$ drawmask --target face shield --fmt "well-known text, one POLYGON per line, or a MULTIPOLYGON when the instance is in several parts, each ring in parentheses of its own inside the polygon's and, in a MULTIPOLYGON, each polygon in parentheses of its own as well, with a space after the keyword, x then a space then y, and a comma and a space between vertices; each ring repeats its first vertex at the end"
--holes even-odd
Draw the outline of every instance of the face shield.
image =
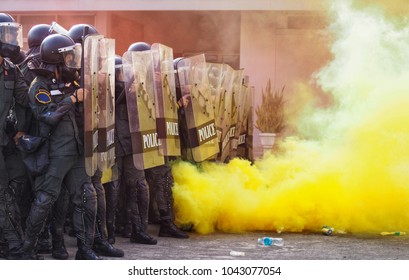
POLYGON ((124 75, 123 66, 122 64, 119 64, 115 65, 115 77, 116 81, 124 81, 124 75))
POLYGON ((49 30, 49 33, 52 34, 62 34, 68 36, 69 36, 69 32, 63 27, 56 22, 52 22, 51 26, 49 30))
POLYGON ((76 44, 74 45, 58 49, 58 52, 62 54, 63 56, 65 65, 69 68, 81 69, 81 66, 82 48, 81 44, 76 44))
POLYGON ((11 22, 0 22, 0 41, 4 44, 8 44, 10 45, 22 47, 23 46, 23 42, 22 27, 19 23, 11 22))
POLYGON ((4 57, 14 58, 14 57, 18 56, 20 52, 20 48, 22 47, 23 43, 22 27, 19 23, 11 22, 0 22, 0 55, 4 57))

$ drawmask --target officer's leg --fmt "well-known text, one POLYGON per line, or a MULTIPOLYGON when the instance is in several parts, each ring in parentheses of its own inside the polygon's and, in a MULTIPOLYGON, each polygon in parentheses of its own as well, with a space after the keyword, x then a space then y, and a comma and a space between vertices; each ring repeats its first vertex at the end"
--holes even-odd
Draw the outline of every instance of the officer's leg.
POLYGON ((3 146, 0 149, 0 250, 5 257, 10 258, 21 258, 22 254, 20 250, 22 245, 22 234, 18 212, 18 208, 16 204, 13 189, 9 185, 9 178, 3 155, 3 146))
POLYGON ((84 158, 78 157, 75 164, 68 173, 64 181, 67 187, 73 207, 73 225, 77 241, 78 250, 74 259, 97 260, 101 259, 92 249, 94 240, 97 205, 97 201, 95 189, 91 182, 91 178, 85 173, 85 163, 84 158))
POLYGON ((154 195, 153 193, 155 199, 157 203, 160 216, 160 225, 159 236, 163 237, 186 238, 190 237, 186 233, 177 228, 174 222, 173 204, 173 200, 172 187, 174 182, 173 177, 171 173, 171 169, 169 165, 164 165, 155 167, 148 170, 150 176, 152 180, 154 195))
POLYGON ((72 166, 75 162, 74 157, 59 157, 55 158, 50 158, 50 163, 47 172, 43 175, 36 177, 34 186, 35 194, 35 198, 32 204, 29 215, 26 222, 26 228, 24 245, 23 249, 26 256, 28 258, 32 257, 35 253, 35 248, 37 244, 39 236, 46 222, 52 207, 54 204, 60 193, 63 179, 72 166))
POLYGON ((14 145, 14 149, 10 150, 5 159, 5 162, 9 178, 9 187, 16 205, 17 205, 16 214, 20 220, 19 222, 21 225, 21 213, 24 208, 23 204, 23 195, 26 196, 25 192, 27 191, 27 187, 28 175, 26 168, 19 154, 14 145))
MULTIPOLYGON (((149 201, 149 188, 145 178, 144 171, 142 170, 137 170, 133 165, 131 161, 127 165, 125 161, 125 182, 128 186, 130 190, 130 194, 129 201, 132 212, 131 213, 132 233, 130 241, 136 243, 148 244, 152 245, 157 244, 157 240, 150 236, 147 232, 148 219, 149 201)), ((131 155, 128 159, 128 161, 132 160, 131 155)))
POLYGON ((65 227, 64 227, 68 210, 69 202, 69 193, 64 183, 62 186, 60 194, 52 209, 52 212, 50 225, 50 229, 52 237, 52 258, 63 260, 68 259, 69 255, 66 249, 64 241, 64 231, 65 227))
POLYGON ((94 244, 93 248, 96 253, 101 255, 113 257, 122 257, 125 253, 121 250, 113 247, 108 241, 108 236, 106 222, 106 207, 105 192, 104 188, 101 183, 102 173, 98 169, 96 173, 92 178, 92 182, 96 192, 97 200, 96 228, 95 233, 94 244))
MULTIPOLYGON (((131 194, 130 191, 130 187, 126 183, 126 179, 125 170, 126 166, 125 161, 128 156, 117 157, 117 164, 119 177, 118 180, 118 209, 117 224, 116 229, 117 227, 118 232, 122 233, 122 237, 126 238, 130 238, 132 230, 131 217, 130 198, 131 194)), ((127 160, 127 164, 129 164, 129 160, 127 160)))
POLYGON ((103 185, 105 190, 106 198, 106 205, 107 209, 106 214, 107 229, 108 237, 108 242, 112 244, 116 243, 115 242, 115 218, 117 210, 118 199, 119 185, 119 181, 112 181, 114 182, 110 182, 103 185))

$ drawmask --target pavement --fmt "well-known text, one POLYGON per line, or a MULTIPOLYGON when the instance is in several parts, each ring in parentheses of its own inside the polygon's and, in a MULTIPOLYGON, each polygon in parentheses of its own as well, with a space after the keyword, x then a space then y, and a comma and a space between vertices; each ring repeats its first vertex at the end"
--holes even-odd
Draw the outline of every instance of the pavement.
MULTIPOLYGON (((185 239, 158 237, 159 225, 149 225, 148 232, 158 240, 158 245, 147 245, 130 243, 129 239, 117 236, 114 246, 125 251, 125 257, 119 258, 102 257, 103 259, 114 260, 241 260, 409 260, 409 236, 390 236, 355 234, 339 234, 335 233, 329 236, 319 233, 289 233, 255 232, 237 234, 227 233, 216 233, 205 235, 194 233, 189 233, 190 237, 185 239), (284 247, 259 247, 257 243, 258 238, 264 236, 279 237, 284 240, 284 247)), ((76 250, 76 239, 66 235, 66 246, 70 256, 69 259, 74 259, 76 250)), ((46 260, 52 260, 51 255, 44 255, 46 260)))

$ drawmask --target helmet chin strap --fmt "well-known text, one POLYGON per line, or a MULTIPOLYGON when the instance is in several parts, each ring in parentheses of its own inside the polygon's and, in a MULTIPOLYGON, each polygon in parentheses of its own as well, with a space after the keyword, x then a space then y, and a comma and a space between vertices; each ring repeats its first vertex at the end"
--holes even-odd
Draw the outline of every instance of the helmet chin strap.
POLYGON ((60 81, 60 72, 59 68, 60 70, 60 65, 57 65, 55 68, 54 73, 55 77, 58 82, 60 81))

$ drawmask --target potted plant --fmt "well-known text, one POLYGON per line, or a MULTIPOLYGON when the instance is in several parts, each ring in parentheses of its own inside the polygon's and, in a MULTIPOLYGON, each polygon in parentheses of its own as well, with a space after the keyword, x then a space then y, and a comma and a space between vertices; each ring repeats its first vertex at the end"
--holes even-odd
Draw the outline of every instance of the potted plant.
POLYGON ((269 80, 266 87, 265 91, 262 89, 262 100, 261 104, 257 107, 255 111, 257 118, 255 126, 260 132, 259 137, 264 151, 271 150, 273 146, 275 141, 275 137, 285 128, 285 113, 284 106, 285 102, 283 94, 284 90, 284 86, 279 90, 273 91, 271 87, 271 80, 269 80))

